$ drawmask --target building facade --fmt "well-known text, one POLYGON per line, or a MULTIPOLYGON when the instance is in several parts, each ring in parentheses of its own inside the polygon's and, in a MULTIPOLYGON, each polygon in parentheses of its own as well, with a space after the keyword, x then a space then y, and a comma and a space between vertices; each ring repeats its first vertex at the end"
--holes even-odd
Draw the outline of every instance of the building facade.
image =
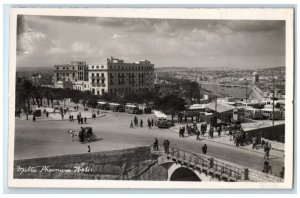
POLYGON ((154 90, 154 66, 151 62, 147 60, 143 60, 132 63, 126 63, 122 60, 111 57, 107 59, 107 63, 108 85, 108 93, 118 94, 135 93, 139 93, 148 90, 154 90))
POLYGON ((132 63, 126 63, 122 60, 115 58, 111 57, 106 59, 105 63, 93 63, 87 64, 83 61, 74 61, 70 64, 64 65, 54 65, 54 75, 53 79, 55 87, 61 88, 61 84, 68 84, 68 87, 62 87, 65 88, 70 88, 70 84, 73 84, 72 89, 83 91, 91 91, 95 95, 101 95, 105 93, 109 93, 116 94, 120 95, 130 93, 139 93, 148 90, 154 90, 154 66, 151 62, 147 60, 143 60, 132 63), (70 83, 63 83, 65 82, 70 82, 70 83))

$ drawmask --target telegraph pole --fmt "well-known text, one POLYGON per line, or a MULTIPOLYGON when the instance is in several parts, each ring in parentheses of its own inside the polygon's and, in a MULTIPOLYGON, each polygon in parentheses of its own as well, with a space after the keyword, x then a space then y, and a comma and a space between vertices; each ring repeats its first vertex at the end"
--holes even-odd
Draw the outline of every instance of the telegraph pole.
POLYGON ((248 92, 247 88, 248 90, 248 85, 247 87, 248 83, 246 79, 246 104, 248 99, 247 90, 248 92))

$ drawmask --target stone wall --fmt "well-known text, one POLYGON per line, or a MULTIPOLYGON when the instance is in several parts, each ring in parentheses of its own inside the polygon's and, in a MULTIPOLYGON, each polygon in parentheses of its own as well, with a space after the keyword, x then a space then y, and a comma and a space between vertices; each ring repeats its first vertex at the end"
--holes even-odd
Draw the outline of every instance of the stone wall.
POLYGON ((166 180, 167 176, 165 168, 157 165, 157 158, 153 158, 151 154, 149 145, 143 147, 139 147, 121 150, 110 151, 69 155, 40 158, 17 160, 14 163, 14 178, 23 179, 29 178, 40 179, 89 179, 122 180, 166 180))
POLYGON ((249 136, 249 138, 252 138, 254 136, 259 135, 263 138, 270 140, 272 140, 284 143, 285 141, 285 124, 282 124, 278 125, 261 128, 259 128, 251 130, 247 130, 247 132, 249 136))

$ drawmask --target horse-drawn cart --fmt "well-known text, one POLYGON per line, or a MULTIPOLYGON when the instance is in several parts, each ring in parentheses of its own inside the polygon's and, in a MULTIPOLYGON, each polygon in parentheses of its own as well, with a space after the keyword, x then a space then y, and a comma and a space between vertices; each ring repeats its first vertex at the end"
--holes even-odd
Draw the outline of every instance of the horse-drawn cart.
POLYGON ((71 137, 78 136, 80 142, 83 143, 90 142, 96 140, 97 140, 97 136, 93 133, 92 128, 93 127, 81 127, 81 130, 78 132, 70 130, 67 132, 73 136, 71 137))

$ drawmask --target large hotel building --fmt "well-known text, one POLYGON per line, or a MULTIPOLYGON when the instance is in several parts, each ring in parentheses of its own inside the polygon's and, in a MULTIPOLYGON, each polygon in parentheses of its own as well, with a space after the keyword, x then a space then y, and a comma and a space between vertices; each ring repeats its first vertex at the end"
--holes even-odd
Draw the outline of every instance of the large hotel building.
POLYGON ((151 61, 144 60, 132 63, 126 63, 122 60, 111 57, 106 60, 104 64, 99 63, 95 63, 87 64, 85 61, 71 62, 71 64, 59 65, 54 65, 54 75, 53 77, 54 87, 59 88, 67 88, 79 90, 84 91, 90 91, 96 95, 102 95, 103 93, 124 94, 132 92, 137 93, 147 90, 152 90, 154 87, 154 65, 149 62, 151 61))

